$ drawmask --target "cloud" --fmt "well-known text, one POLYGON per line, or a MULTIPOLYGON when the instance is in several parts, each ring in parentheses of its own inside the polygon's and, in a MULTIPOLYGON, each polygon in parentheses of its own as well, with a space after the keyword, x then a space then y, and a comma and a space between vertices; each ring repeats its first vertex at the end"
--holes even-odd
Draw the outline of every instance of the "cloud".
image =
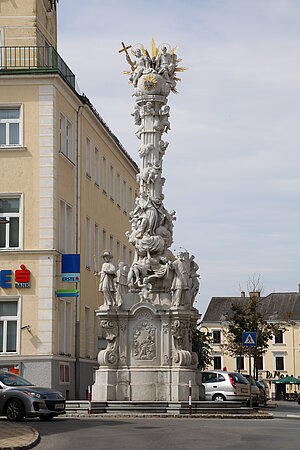
POLYGON ((178 218, 175 224, 175 247, 181 245, 195 254, 201 268, 202 285, 197 304, 203 313, 211 296, 238 294, 238 284, 254 272, 261 273, 267 290, 295 291, 299 278, 300 242, 299 234, 300 150, 299 128, 300 108, 300 3, 295 0, 218 0, 177 0, 110 2, 67 0, 59 3, 59 52, 76 74, 82 91, 91 99, 104 119, 136 161, 139 142, 134 135, 135 128, 130 115, 134 102, 126 78, 121 72, 127 67, 124 57, 118 54, 121 40, 130 45, 141 41, 150 49, 152 36, 159 42, 167 41, 171 45, 179 45, 178 53, 188 71, 181 74, 182 82, 178 84, 179 96, 170 96, 171 116, 171 130, 166 139, 170 142, 164 161, 166 207, 176 209, 178 218))

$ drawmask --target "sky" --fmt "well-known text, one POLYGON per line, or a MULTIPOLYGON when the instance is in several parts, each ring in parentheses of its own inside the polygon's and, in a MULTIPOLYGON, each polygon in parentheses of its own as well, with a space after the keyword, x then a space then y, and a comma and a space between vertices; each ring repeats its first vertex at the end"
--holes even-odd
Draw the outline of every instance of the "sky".
POLYGON ((58 48, 61 55, 75 74, 81 90, 90 100, 133 158, 139 164, 138 147, 140 142, 135 136, 135 127, 131 114, 134 104, 132 89, 122 71, 129 68, 123 55, 118 54, 122 40, 127 45, 141 43, 150 50, 153 35, 158 45, 166 41, 172 48, 178 44, 177 55, 188 70, 180 75, 183 80, 176 86, 180 94, 169 96, 171 130, 166 137, 170 144, 164 157, 165 195, 165 206, 177 212, 172 249, 184 248, 194 255, 200 267, 201 287, 195 305, 203 314, 212 296, 240 296, 240 288, 246 290, 247 279, 254 274, 260 275, 264 285, 264 295, 273 292, 295 292, 300 282, 300 13, 300 0, 167 0, 137 1, 60 0, 58 7, 58 48))

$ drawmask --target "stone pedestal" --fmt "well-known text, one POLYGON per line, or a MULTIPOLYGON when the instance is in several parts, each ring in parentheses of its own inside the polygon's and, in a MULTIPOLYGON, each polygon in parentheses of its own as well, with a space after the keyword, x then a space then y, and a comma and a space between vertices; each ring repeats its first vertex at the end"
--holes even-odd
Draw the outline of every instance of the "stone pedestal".
POLYGON ((102 326, 106 332, 108 344, 107 348, 101 351, 98 358, 100 366, 96 373, 95 383, 93 387, 93 401, 185 401, 188 397, 188 382, 192 380, 192 392, 194 400, 199 400, 199 387, 196 381, 196 374, 197 356, 191 352, 191 338, 199 313, 194 309, 187 311, 183 308, 171 310, 166 304, 168 300, 165 293, 164 298, 165 305, 156 305, 146 302, 136 302, 138 294, 128 294, 121 308, 113 310, 102 307, 97 312, 102 326))

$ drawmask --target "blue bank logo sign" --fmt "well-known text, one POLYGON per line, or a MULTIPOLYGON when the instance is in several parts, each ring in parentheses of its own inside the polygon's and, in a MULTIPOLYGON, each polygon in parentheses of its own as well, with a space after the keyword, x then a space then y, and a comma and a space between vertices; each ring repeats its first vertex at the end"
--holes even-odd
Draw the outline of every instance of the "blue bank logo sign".
POLYGON ((76 283, 80 282, 80 255, 78 254, 63 254, 62 257, 62 268, 61 279, 63 283, 76 283))
POLYGON ((256 347, 257 345, 257 333, 255 332, 243 332, 242 336, 243 346, 246 347, 256 347))
POLYGON ((62 282, 80 282, 80 273, 62 273, 62 282))

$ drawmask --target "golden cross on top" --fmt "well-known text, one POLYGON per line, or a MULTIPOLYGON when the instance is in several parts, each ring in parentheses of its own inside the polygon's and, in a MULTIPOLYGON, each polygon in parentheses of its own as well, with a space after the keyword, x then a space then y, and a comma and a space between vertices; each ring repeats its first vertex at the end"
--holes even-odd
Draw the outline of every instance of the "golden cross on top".
POLYGON ((130 45, 126 47, 124 43, 125 42, 121 42, 122 46, 122 49, 119 50, 119 54, 120 53, 124 51, 127 57, 127 59, 132 68, 133 71, 134 69, 134 63, 131 61, 130 56, 128 52, 128 49, 132 47, 131 45, 130 45))

